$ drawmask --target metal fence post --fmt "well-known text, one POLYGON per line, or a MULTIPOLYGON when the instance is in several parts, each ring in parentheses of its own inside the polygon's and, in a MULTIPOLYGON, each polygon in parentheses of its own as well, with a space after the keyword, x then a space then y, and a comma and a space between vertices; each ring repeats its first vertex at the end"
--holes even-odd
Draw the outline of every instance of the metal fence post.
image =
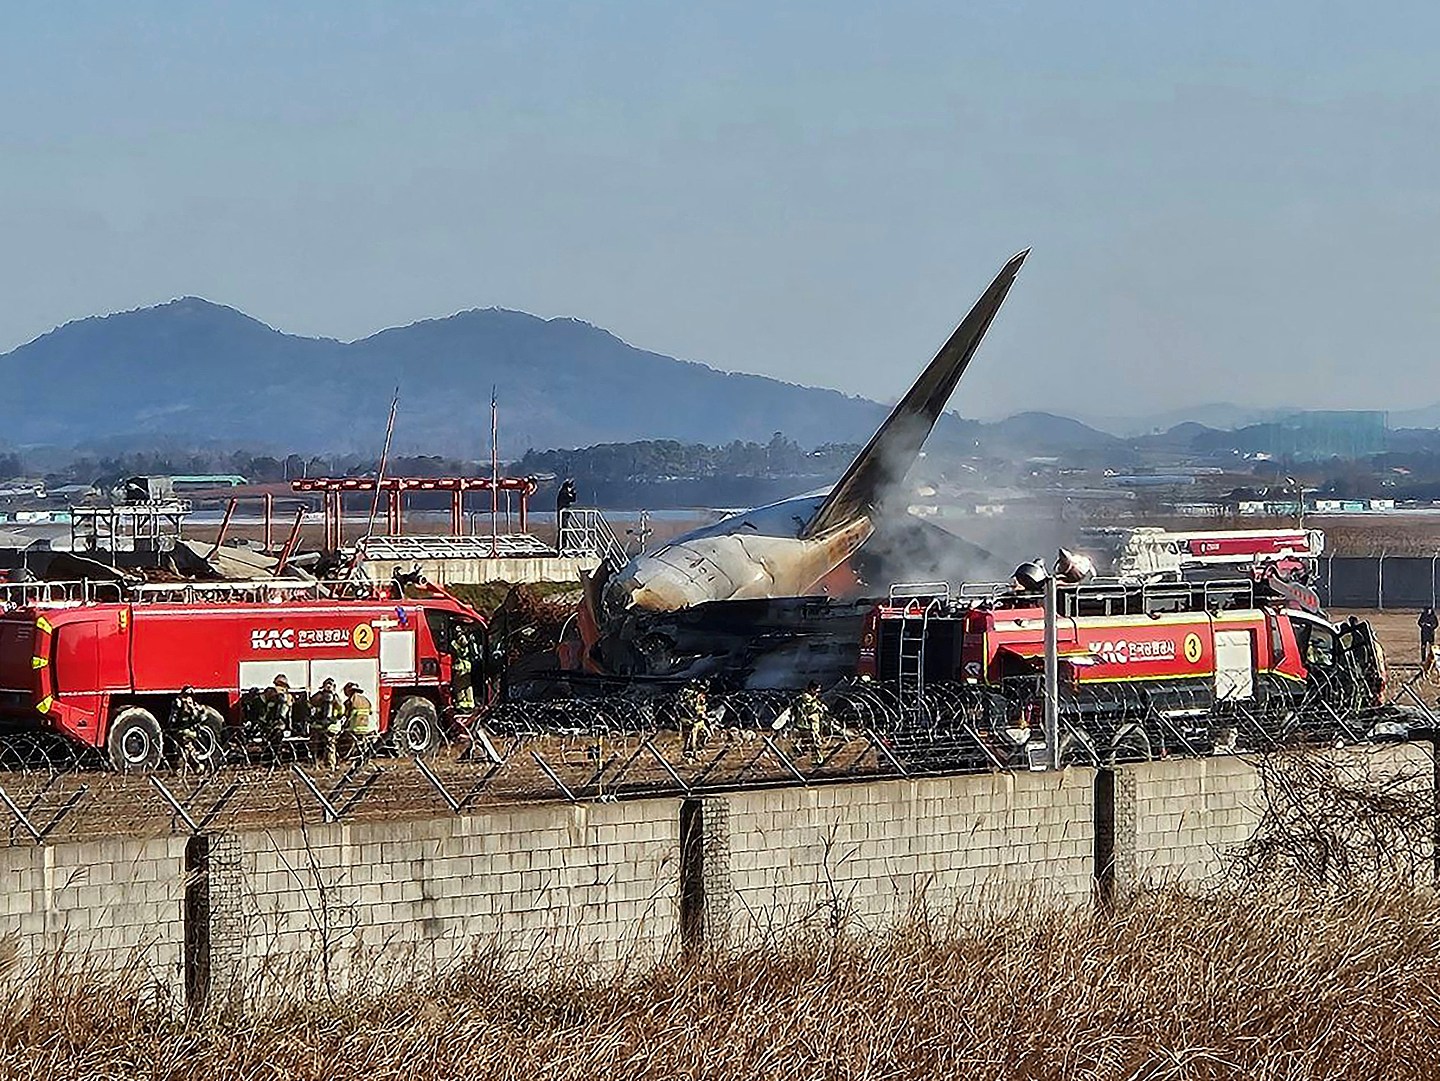
POLYGON ((1384 597, 1384 589, 1383 566, 1387 553, 1383 550, 1377 561, 1377 609, 1381 611, 1385 610, 1384 597))
POLYGON ((1058 705, 1058 642, 1057 615, 1058 599, 1054 571, 1045 578, 1044 607, 1044 724, 1046 745, 1048 752, 1048 769, 1058 769, 1060 764, 1058 705))

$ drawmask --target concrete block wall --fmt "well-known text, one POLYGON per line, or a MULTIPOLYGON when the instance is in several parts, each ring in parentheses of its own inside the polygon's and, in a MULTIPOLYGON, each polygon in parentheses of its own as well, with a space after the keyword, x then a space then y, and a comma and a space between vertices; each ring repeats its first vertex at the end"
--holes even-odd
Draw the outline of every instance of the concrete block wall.
POLYGON ((1094 835, 1091 812, 1094 770, 1072 769, 1059 773, 1018 773, 850 784, 737 793, 724 798, 728 828, 728 929, 731 942, 741 943, 807 926, 843 925, 877 930, 910 916, 919 905, 932 914, 945 914, 959 906, 1012 897, 1021 892, 1050 901, 1083 902, 1091 896, 1094 835))
POLYGON ((138 964, 144 980, 159 994, 179 1001, 183 995, 185 864, 186 838, 162 838, 146 840, 111 839, 55 845, 0 848, 0 935, 14 945, 22 974, 28 962, 47 963, 53 959, 96 975, 135 971, 138 964))
POLYGON ((678 940, 678 801, 655 800, 573 806, 553 804, 502 809, 471 817, 241 833, 240 880, 246 915, 245 980, 252 993, 265 983, 328 980, 339 990, 356 976, 384 978, 390 969, 441 973, 474 949, 494 948, 518 958, 579 960, 601 966, 655 959, 678 940))
MULTIPOLYGON (((1205 882, 1223 874, 1229 853, 1253 834, 1270 797, 1264 792, 1260 760, 1249 756, 1217 756, 1209 758, 1146 762, 1123 766, 1117 776, 1116 875, 1120 885, 1205 882)), ((1314 751, 1318 755, 1328 755, 1354 776, 1402 776, 1419 789, 1434 793, 1434 770, 1431 744, 1416 742, 1403 744, 1349 747, 1341 751, 1314 751)), ((1422 861, 1430 856, 1427 850, 1418 854, 1422 861)))
MULTIPOLYGON (((496 950, 515 964, 581 960, 604 970, 711 943, 742 946, 804 928, 880 931, 922 909, 935 916, 1019 897, 1061 904, 1087 904, 1147 880, 1202 881, 1220 870, 1227 849, 1251 836, 1263 804, 1256 764, 1239 756, 1143 763, 1097 774, 1094 770, 980 775, 739 791, 695 798, 499 807, 459 817, 211 834, 196 838, 98 841, 0 849, 0 936, 26 959, 68 954, 97 975, 139 963, 153 985, 196 1006, 230 1002, 236 994, 325 994, 397 975, 439 976, 473 952, 496 950)), ((1428 745, 1414 745, 1335 753, 1346 767, 1379 774, 1403 770, 1428 795, 1435 789, 1428 745)))
POLYGON ((1194 883, 1210 879, 1222 871, 1226 850, 1249 837, 1258 823, 1263 807, 1257 771, 1249 760, 1238 756, 1218 756, 1193 760, 1170 760, 1130 764, 1118 770, 1116 851, 1117 881, 1122 889, 1141 883, 1181 882, 1194 883))

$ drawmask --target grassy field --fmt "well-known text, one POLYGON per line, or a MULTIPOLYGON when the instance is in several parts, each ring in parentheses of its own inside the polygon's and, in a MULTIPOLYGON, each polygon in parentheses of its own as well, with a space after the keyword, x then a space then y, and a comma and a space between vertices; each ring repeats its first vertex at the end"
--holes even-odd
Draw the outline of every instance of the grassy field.
POLYGON ((364 1000, 254 1010, 248 1017, 185 1025, 143 1008, 140 987, 96 987, 68 977, 25 981, 29 993, 6 1002, 0 1024, 0 1076, 20 1078, 272 1079, 427 1079, 764 1078, 1186 1078, 1431 1078, 1440 1047, 1440 905, 1431 892, 1390 892, 1327 898, 1306 895, 1200 897, 1158 890, 1100 920, 1085 912, 1019 908, 961 925, 916 920, 896 933, 826 935, 609 978, 578 971, 516 975, 495 955, 481 957, 436 986, 380 989, 364 1000))

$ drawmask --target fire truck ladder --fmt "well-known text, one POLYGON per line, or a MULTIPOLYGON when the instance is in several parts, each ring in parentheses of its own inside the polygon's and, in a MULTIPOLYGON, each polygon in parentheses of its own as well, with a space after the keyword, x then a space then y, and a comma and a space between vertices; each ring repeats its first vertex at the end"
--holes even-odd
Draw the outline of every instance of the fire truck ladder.
POLYGON ((260 578, 211 581, 187 581, 171 583, 149 583, 130 586, 125 597, 133 603, 269 602, 331 599, 360 595, 378 595, 386 583, 379 584, 367 582, 360 586, 353 582, 290 578, 260 578))
POLYGON ((890 605, 903 611, 899 628, 897 690, 902 717, 908 721, 918 720, 921 716, 924 698, 925 664, 925 651, 930 615, 948 605, 949 595, 948 583, 893 584, 890 591, 890 605))
POLYGON ((366 579, 360 582, 288 578, 261 579, 148 583, 107 580, 39 581, 16 583, 0 583, 0 607, 22 607, 40 604, 89 604, 111 602, 150 603, 245 602, 257 603, 346 598, 388 598, 389 583, 366 579))

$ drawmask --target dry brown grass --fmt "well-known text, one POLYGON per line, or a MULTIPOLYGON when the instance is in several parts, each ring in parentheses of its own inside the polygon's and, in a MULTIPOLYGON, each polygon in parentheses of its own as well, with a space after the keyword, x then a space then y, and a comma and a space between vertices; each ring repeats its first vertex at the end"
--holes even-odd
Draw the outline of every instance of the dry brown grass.
POLYGON ((57 973, 31 985, 32 1000, 9 1002, 0 1023, 0 1077, 244 1079, 393 1078, 735 1078, 1418 1078, 1434 1076, 1440 999, 1440 903, 1427 891, 1330 897, 1199 897, 1169 890, 1148 893, 1101 922, 1080 911, 1014 911, 962 927, 920 920, 889 936, 817 938, 605 980, 572 973, 541 978, 508 972, 495 958, 480 959, 435 987, 398 989, 334 1006, 253 1011, 247 1018, 186 1025, 144 1007, 140 986, 98 987, 57 973))

